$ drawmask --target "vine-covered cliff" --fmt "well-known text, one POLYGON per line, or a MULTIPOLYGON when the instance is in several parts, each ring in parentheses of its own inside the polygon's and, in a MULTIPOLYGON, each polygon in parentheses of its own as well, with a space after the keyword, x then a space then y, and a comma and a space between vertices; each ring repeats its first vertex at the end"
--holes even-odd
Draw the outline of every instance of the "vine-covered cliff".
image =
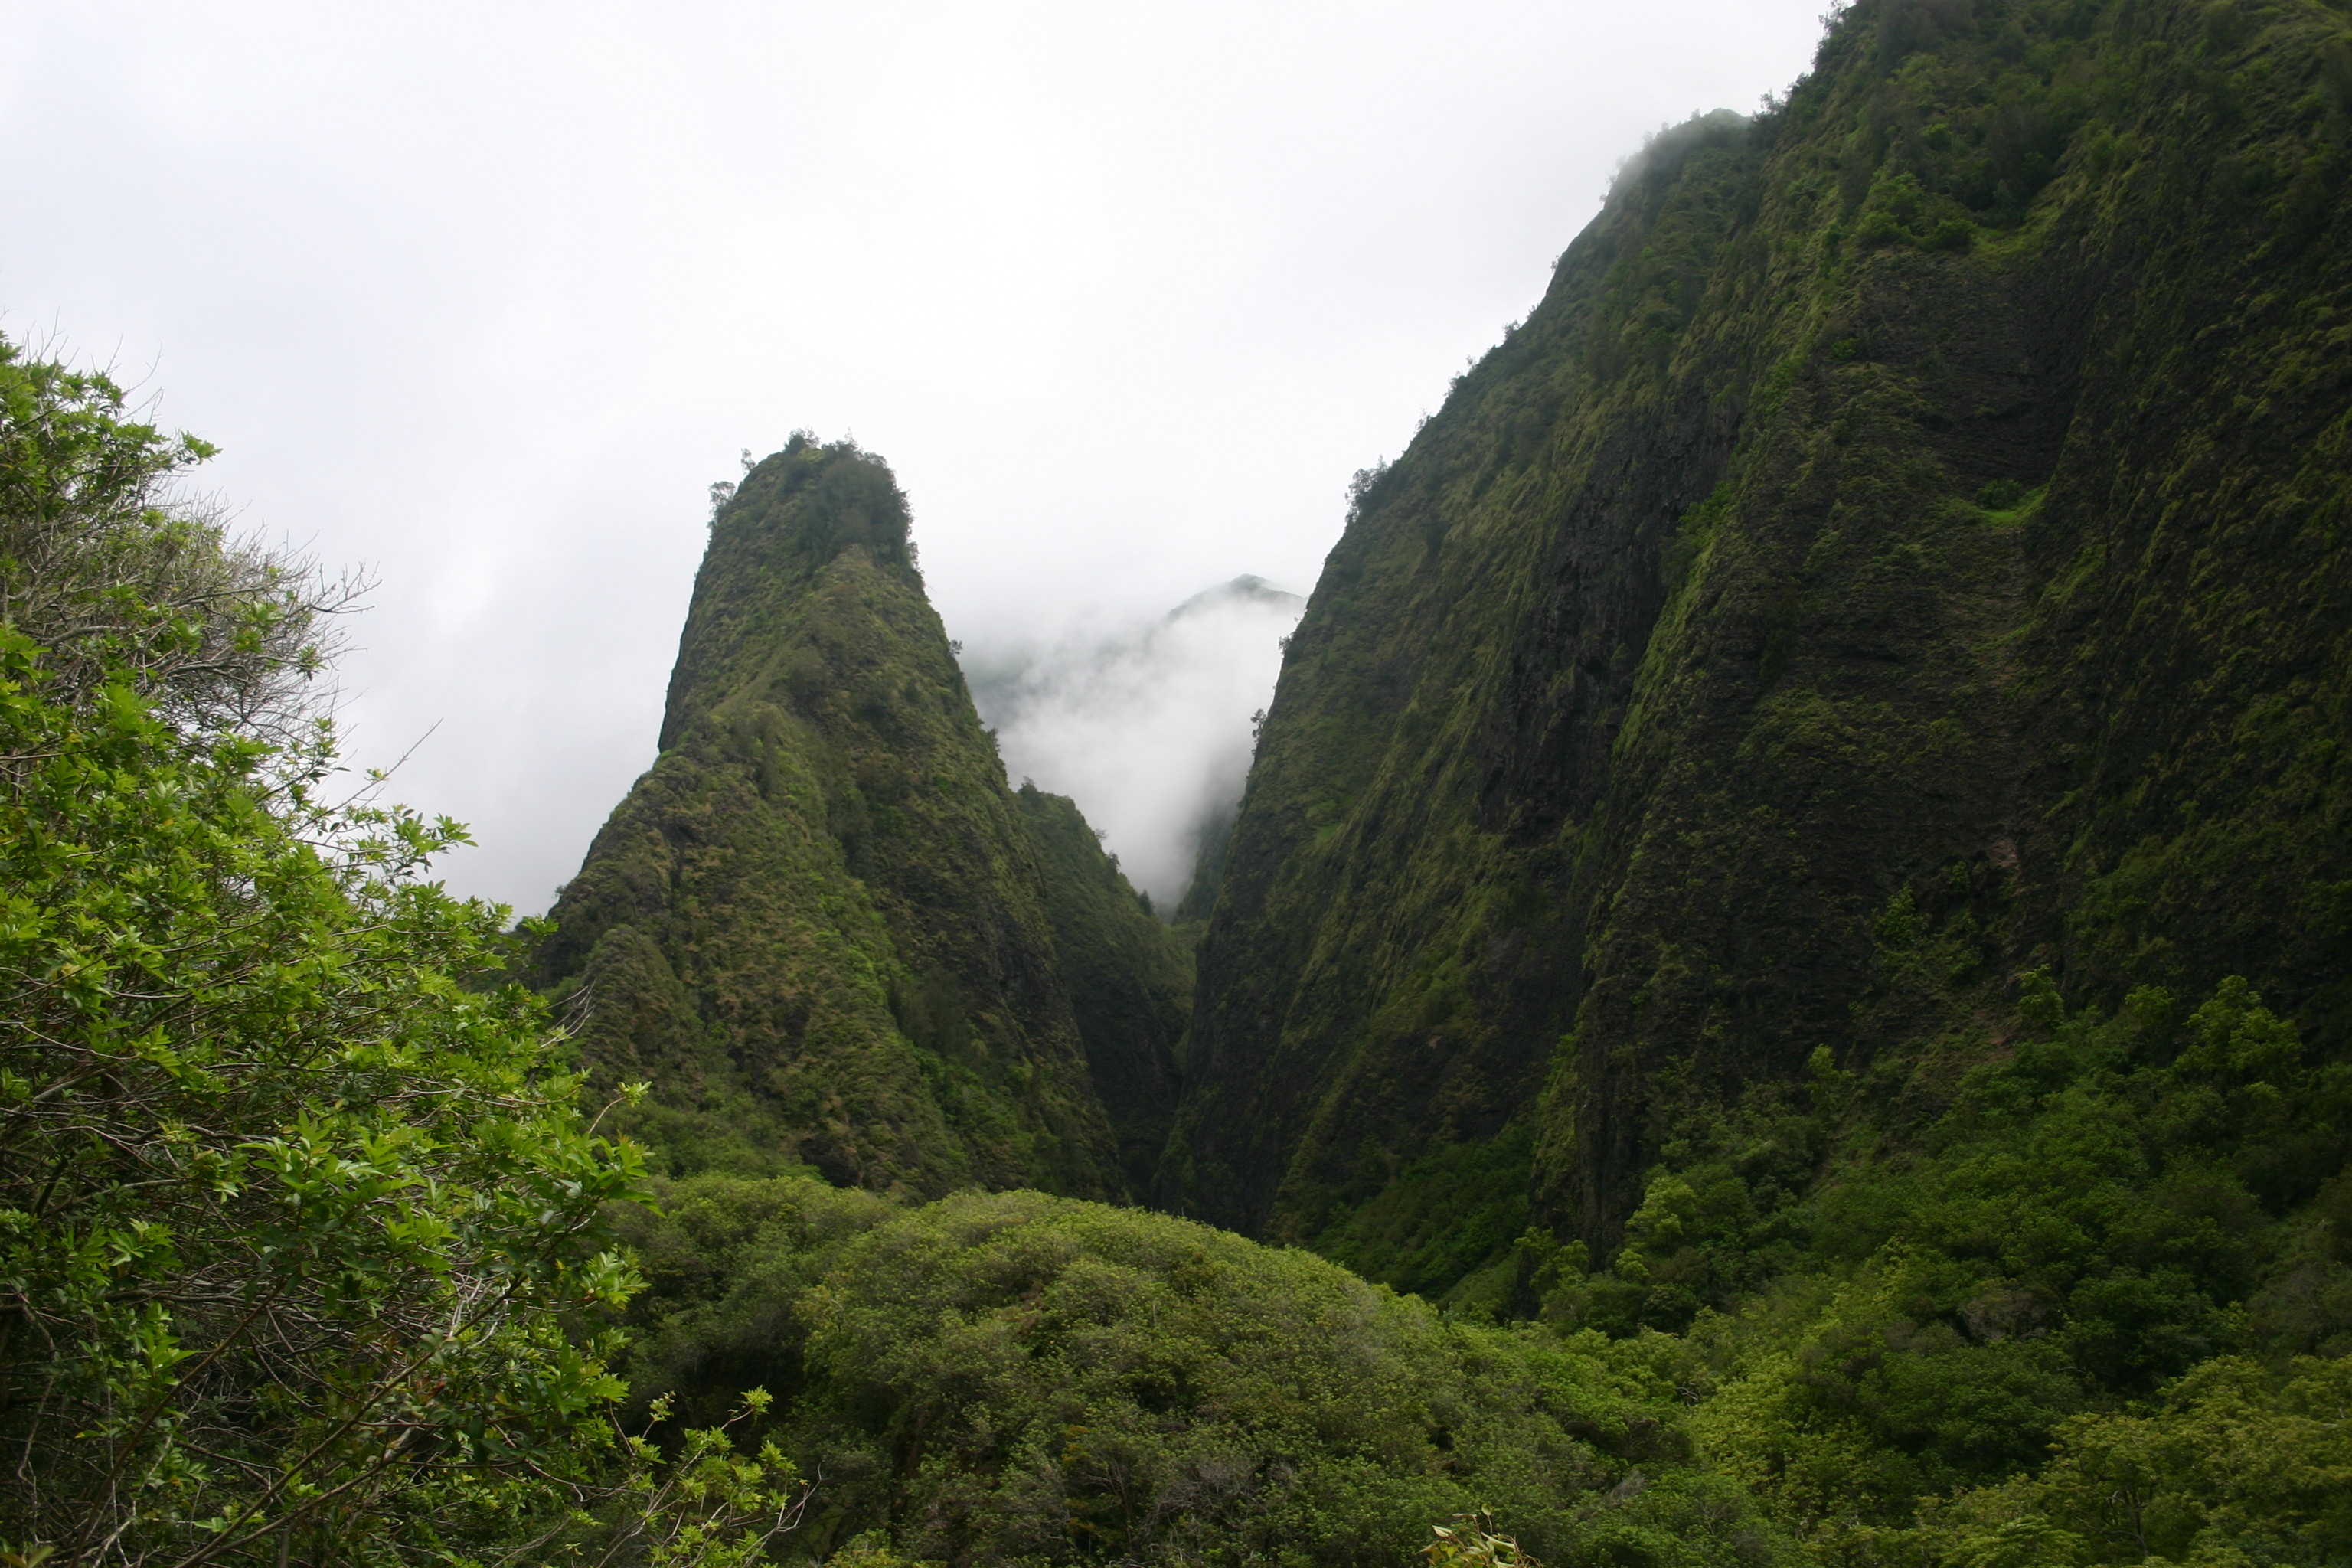
POLYGON ((1067 803, 1015 798, 914 567, 906 503, 883 463, 852 446, 798 437, 750 471, 716 514, 669 689, 658 760, 616 810, 558 902, 536 960, 541 982, 576 1000, 583 1051, 604 1082, 653 1085, 635 1128, 677 1170, 811 1164, 837 1184, 930 1194, 973 1183, 1116 1197, 1128 1190, 1098 1076, 1125 1114, 1165 1119, 1136 1085, 1158 1083, 1183 1015, 1188 972, 1067 803), (1132 1011, 1109 1024, 1096 998, 1123 986, 1136 993, 1132 1011))
MULTIPOLYGON (((1960 1078, 2070 1016, 2106 1016, 2141 986, 2194 1002, 2235 974, 2302 1031, 2310 1068, 2344 1055, 2352 876, 2347 486, 2352 486, 2352 53, 2340 7, 2168 0, 1862 0, 1833 24, 1814 73, 1758 118, 1710 115, 1663 136, 1628 167, 1532 314, 1467 374, 1396 464, 1365 479, 1286 659, 1202 946, 1185 1100, 1155 1189, 1165 1207, 1323 1250, 1397 1284, 1437 1290, 1496 1258, 1532 1302, 1525 1236, 1604 1265, 1661 1173, 1731 1160, 1742 1205, 1769 1214, 1866 1149, 1901 1146, 1948 1108, 1960 1078), (1805 1123, 1775 1142, 1767 1106, 1805 1123), (1853 1083, 1838 1121, 1821 1086, 1853 1083)), ((2288 1213, 2335 1170, 2340 1129, 2305 1131, 2307 1158, 2263 1201, 2288 1213)))

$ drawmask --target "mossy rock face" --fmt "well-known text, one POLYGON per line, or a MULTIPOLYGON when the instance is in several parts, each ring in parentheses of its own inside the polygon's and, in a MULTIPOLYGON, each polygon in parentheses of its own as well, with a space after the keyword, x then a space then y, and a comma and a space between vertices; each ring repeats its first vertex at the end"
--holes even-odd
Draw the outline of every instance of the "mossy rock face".
POLYGON ((1391 1190, 1467 1170, 1463 1146, 1523 1147, 1530 1220, 1610 1257, 1653 1169, 1717 1109, 1806 1079, 1820 1047, 1838 1069, 2006 1048, 2021 973, 2046 968, 2070 1005, 2111 1008, 2136 984, 2196 994, 2242 973, 2330 1060, 2346 1049, 2352 786, 2338 762, 2352 727, 2352 560, 2344 540, 2352 476, 2352 77, 2343 15, 2315 3, 2235 10, 2178 0, 1928 6, 1864 0, 1843 14, 1792 99, 1755 121, 1717 114, 1663 136, 1626 172, 1528 321, 1465 376, 1404 455, 1363 490, 1287 652, 1202 946, 1183 1103, 1154 1188, 1160 1204, 1261 1236, 1327 1244, 1373 1276, 1431 1288, 1429 1259, 1465 1257, 1493 1217, 1391 1190), (1880 925, 1898 895, 1941 967, 1890 969, 1880 925))
MULTIPOLYGON (((752 469, 715 519, 671 685, 659 759, 614 814, 553 911, 556 931, 536 956, 541 984, 580 995, 582 1048, 604 1082, 651 1081, 649 1104, 633 1124, 677 1170, 814 1167, 835 1183, 928 1194, 974 1183, 1117 1197, 1127 1184, 1076 1016, 1051 909, 1068 901, 1055 878, 1110 879, 1137 903, 1080 823, 1097 867, 1045 855, 978 717, 910 557, 906 502, 879 460, 849 446, 795 441, 752 469)), ((1167 973, 1167 955, 1136 946, 1098 953, 1082 920, 1070 926, 1094 994, 1135 956, 1181 1011, 1187 975, 1167 973)), ((1097 1069, 1124 1084, 1129 1066, 1106 1045, 1097 1069)), ((1130 1044, 1147 1058, 1168 1048, 1146 1029, 1130 1044)))

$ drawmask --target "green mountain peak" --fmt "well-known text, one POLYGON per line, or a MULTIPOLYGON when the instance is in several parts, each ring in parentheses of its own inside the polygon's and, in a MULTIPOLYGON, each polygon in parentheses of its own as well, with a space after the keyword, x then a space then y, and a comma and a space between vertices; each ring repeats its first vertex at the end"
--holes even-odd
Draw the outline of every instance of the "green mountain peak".
MULTIPOLYGON (((659 758, 614 814, 551 913, 556 930, 537 956, 541 982, 580 998, 582 1049, 604 1079, 653 1083, 639 1128, 677 1170, 812 1165, 835 1183, 929 1195, 973 1183, 1118 1197, 1128 1185, 1073 1009, 1064 951, 1096 969, 1097 920, 1071 914, 1058 879, 1119 881, 1088 832, 1093 866, 1053 837, 1046 855, 980 722, 914 562, 906 502, 884 462, 851 445, 799 437, 753 468, 716 511, 670 687, 659 758)), ((1189 977, 1177 956, 1123 929, 1108 940, 1160 966, 1149 1005, 1171 1022, 1128 1030, 1133 1048, 1165 1055, 1181 1028, 1189 977)), ((1159 936, 1130 889, 1125 902, 1159 936)))

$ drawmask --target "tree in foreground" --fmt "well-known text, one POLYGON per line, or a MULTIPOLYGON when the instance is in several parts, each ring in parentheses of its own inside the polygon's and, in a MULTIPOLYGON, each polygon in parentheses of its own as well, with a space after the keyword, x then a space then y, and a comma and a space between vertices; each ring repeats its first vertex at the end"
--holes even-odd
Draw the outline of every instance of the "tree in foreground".
POLYGON ((210 449, 138 421, 110 382, 0 345, 0 1549, 13 1561, 110 1564, 437 1561, 743 1562, 791 1512, 790 1477, 774 1455, 747 1460, 709 1433, 689 1437, 678 1466, 615 1432, 610 1345, 584 1329, 635 1287, 598 1216, 638 1184, 637 1152, 583 1121, 558 1030, 520 987, 494 985, 504 910, 451 898, 420 876, 432 854, 463 838, 456 825, 331 797, 332 735, 316 691, 328 619, 351 595, 170 500, 174 477, 210 449))

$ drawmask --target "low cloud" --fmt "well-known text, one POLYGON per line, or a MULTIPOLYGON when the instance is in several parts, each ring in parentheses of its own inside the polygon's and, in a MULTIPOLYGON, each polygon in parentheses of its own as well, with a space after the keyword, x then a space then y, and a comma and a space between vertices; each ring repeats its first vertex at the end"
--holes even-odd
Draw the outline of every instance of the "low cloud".
POLYGON ((962 662, 981 716, 996 731, 1009 776, 1073 798, 1133 881, 1164 911, 1173 910, 1191 880, 1202 834, 1239 801, 1254 745, 1254 717, 1271 699, 1280 667, 1282 643, 1306 607, 1303 598, 1246 574, 1195 595, 1157 620, 1073 633, 1050 645, 1009 643, 967 649, 962 662))

